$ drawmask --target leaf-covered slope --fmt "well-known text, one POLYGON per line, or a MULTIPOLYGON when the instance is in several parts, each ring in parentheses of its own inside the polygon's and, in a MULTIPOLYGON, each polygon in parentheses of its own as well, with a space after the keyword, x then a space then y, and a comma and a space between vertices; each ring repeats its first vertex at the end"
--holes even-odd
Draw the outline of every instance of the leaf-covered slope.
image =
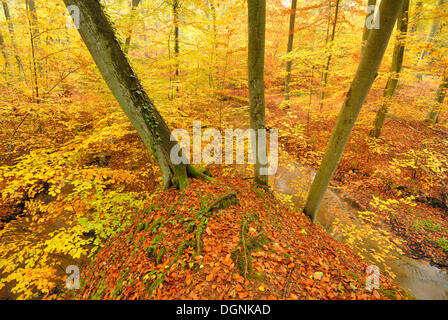
POLYGON ((216 184, 193 181, 191 187, 183 192, 169 190, 158 195, 152 203, 148 203, 145 212, 136 214, 132 225, 117 237, 110 239, 83 276, 82 290, 68 298, 83 299, 309 299, 363 299, 404 298, 391 279, 381 276, 381 290, 370 292, 365 289, 365 270, 367 265, 362 261, 343 244, 336 241, 317 225, 312 225, 303 213, 292 211, 280 203, 270 192, 256 188, 249 181, 220 177, 220 183, 216 184))

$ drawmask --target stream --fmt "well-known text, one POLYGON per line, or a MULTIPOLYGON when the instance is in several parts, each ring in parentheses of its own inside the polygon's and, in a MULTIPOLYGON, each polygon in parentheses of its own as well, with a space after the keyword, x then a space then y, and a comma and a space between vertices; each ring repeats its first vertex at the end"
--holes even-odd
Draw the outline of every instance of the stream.
MULTIPOLYGON (((397 255, 395 259, 388 259, 385 263, 396 276, 395 281, 405 290, 412 294, 415 298, 423 300, 448 300, 448 274, 424 261, 415 259, 405 255, 397 255)), ((287 198, 295 208, 299 209, 303 208, 306 197, 314 177, 314 173, 299 162, 294 160, 279 158, 279 167, 275 176, 271 177, 271 184, 275 192, 287 198)), ((336 217, 343 223, 348 224, 359 224, 358 209, 352 204, 342 199, 334 192, 329 188, 326 193, 318 215, 318 222, 330 233, 334 231, 334 221, 336 217)), ((370 249, 379 248, 378 244, 373 241, 363 245, 365 249, 370 249)), ((367 262, 374 264, 373 259, 366 258, 367 262)))

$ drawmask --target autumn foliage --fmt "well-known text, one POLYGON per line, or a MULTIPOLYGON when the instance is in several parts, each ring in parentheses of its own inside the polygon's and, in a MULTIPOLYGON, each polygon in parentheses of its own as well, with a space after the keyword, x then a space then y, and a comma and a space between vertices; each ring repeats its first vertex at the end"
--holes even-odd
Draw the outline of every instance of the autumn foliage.
MULTIPOLYGON (((161 170, 105 84, 76 29, 72 28, 63 1, 35 1, 36 13, 28 0, 7 1, 11 16, 0 15, 0 219, 0 298, 14 299, 274 299, 408 299, 413 297, 394 282, 395 275, 387 263, 402 255, 448 270, 448 118, 445 100, 439 101, 447 66, 447 32, 440 32, 428 39, 435 20, 446 28, 447 9, 427 0, 419 7, 411 5, 404 63, 396 93, 390 98, 388 114, 379 139, 369 136, 389 78, 394 48, 392 39, 329 188, 352 213, 358 224, 349 224, 336 218, 329 234, 320 224, 312 224, 302 211, 304 205, 292 195, 285 195, 272 188, 259 187, 253 183, 254 172, 252 166, 216 165, 208 166, 217 183, 193 179, 189 188, 162 190, 161 170), (373 291, 365 290, 366 268, 373 263, 382 267, 381 288, 373 291), (81 290, 66 290, 67 267, 76 264, 81 270, 81 290), (426 118, 429 109, 438 113, 437 123, 426 118), (371 242, 380 243, 373 251, 365 248, 371 242)), ((180 0, 175 20, 171 1, 144 0, 133 10, 126 1, 109 1, 103 6, 122 47, 131 34, 127 56, 135 72, 170 128, 183 128, 191 132, 193 121, 201 121, 203 128, 249 128, 249 96, 247 78, 247 2, 240 0, 180 0), (176 53, 175 26, 180 29, 176 53)), ((281 155, 296 164, 317 171, 359 62, 366 1, 342 2, 335 21, 336 1, 298 1, 292 51, 286 54, 290 8, 281 0, 267 2, 265 72, 266 128, 279 129, 281 155), (285 64, 292 61, 289 102, 284 102, 285 64), (333 25, 336 37, 330 37, 333 25)))

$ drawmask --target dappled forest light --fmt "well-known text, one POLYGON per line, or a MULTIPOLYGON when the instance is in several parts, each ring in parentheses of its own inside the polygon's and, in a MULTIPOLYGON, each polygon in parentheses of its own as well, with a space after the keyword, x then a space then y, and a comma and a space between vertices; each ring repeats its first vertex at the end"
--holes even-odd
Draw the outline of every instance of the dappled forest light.
MULTIPOLYGON (((448 112, 445 98, 448 88, 448 2, 438 0, 52 0, 0 0, 0 300, 379 300, 448 299, 448 112)), ((184 305, 176 314, 195 314, 184 305)))

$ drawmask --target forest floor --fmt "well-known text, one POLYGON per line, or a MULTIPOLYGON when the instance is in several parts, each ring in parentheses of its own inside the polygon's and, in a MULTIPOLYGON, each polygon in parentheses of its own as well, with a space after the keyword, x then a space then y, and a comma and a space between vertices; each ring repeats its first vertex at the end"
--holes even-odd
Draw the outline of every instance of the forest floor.
MULTIPOLYGON (((422 93, 436 90, 431 85, 423 84, 416 86, 407 86, 399 90, 396 98, 398 102, 394 105, 384 126, 380 140, 367 137, 376 113, 378 103, 381 99, 382 90, 372 90, 368 100, 362 111, 332 182, 331 189, 363 211, 376 211, 375 225, 391 232, 394 238, 399 239, 406 254, 414 258, 425 260, 442 269, 448 270, 448 176, 448 119, 446 113, 442 114, 438 124, 431 125, 421 120, 427 110, 427 105, 420 101, 422 93)), ((317 172, 319 165, 335 123, 338 109, 342 104, 343 96, 328 99, 322 111, 310 110, 308 97, 292 98, 291 108, 282 108, 283 95, 273 92, 267 98, 267 122, 269 127, 280 129, 280 141, 285 149, 305 165, 317 172)), ((230 93, 237 96, 248 96, 243 90, 230 93)), ((314 109, 320 102, 313 98, 312 103, 314 109)))
MULTIPOLYGON (((234 166, 210 167, 219 184, 193 180, 185 192, 158 191, 158 169, 127 120, 107 93, 99 92, 92 94, 80 91, 37 105, 5 90, 2 94, 2 150, 0 187, 2 194, 0 215, 2 223, 0 255, 4 267, 0 287, 3 298, 146 299, 405 299, 410 298, 386 275, 381 275, 381 290, 365 291, 367 264, 346 245, 335 240, 319 225, 311 225, 304 214, 285 205, 269 191, 257 188, 246 177, 237 174, 234 166), (58 254, 76 261, 85 261, 90 251, 95 258, 82 263, 82 290, 67 294, 63 290, 66 263, 54 257, 58 254), (23 287, 14 287, 11 283, 24 283, 23 287), (226 201, 215 202, 227 195, 226 201)), ((380 226, 402 241, 406 253, 444 268, 448 263, 448 228, 446 190, 448 118, 442 113, 441 124, 431 126, 421 121, 427 106, 417 103, 422 88, 408 87, 397 99, 405 102, 407 111, 391 110, 401 116, 387 119, 381 140, 367 138, 380 94, 379 90, 372 93, 361 115, 332 184, 332 189, 356 203, 360 210, 375 212, 374 226, 380 226)), ((290 109, 281 108, 282 96, 271 91, 267 97, 268 127, 280 129, 280 143, 291 155, 313 170, 317 170, 336 118, 343 96, 328 99, 322 113, 309 108, 308 96, 294 97, 290 109)), ((208 93, 158 105, 172 128, 191 129, 193 120, 201 120, 204 127, 227 128, 246 121, 248 113, 244 100, 215 98, 208 93)), ((227 92, 236 96, 247 97, 245 89, 227 92)))
POLYGON ((136 215, 131 226, 117 238, 109 240, 89 268, 85 276, 83 290, 69 298, 94 299, 219 299, 400 299, 409 297, 396 286, 390 278, 381 276, 381 290, 366 291, 365 286, 367 265, 345 245, 335 240, 320 226, 311 224, 308 218, 300 212, 290 210, 276 199, 271 192, 257 187, 248 181, 233 177, 221 177, 218 172, 213 172, 219 183, 192 181, 191 187, 182 193, 172 190, 161 193, 144 214, 136 215), (219 199, 226 199, 220 207, 219 199))

